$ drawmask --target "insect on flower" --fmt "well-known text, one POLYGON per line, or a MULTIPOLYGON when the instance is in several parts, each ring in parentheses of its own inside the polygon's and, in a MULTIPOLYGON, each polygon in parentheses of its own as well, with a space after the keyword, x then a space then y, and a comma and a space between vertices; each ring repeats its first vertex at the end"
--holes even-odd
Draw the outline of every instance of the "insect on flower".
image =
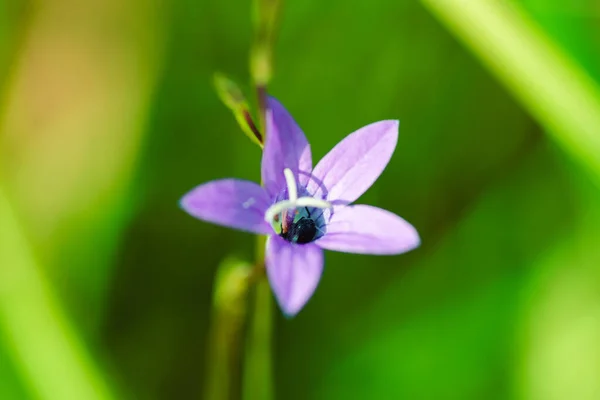
POLYGON ((291 316, 297 314, 314 293, 323 271, 323 250, 368 254, 399 254, 413 249, 421 243, 418 234, 412 225, 393 213, 376 207, 351 204, 371 186, 383 171, 391 158, 397 142, 399 123, 395 120, 386 120, 370 124, 349 135, 334 147, 313 169, 310 147, 304 134, 284 107, 271 96, 267 103, 267 135, 262 157, 261 172, 264 187, 249 181, 233 179, 216 180, 200 185, 184 196, 181 201, 182 208, 196 218, 229 227, 268 236, 265 259, 267 275, 276 298, 284 314, 291 316))

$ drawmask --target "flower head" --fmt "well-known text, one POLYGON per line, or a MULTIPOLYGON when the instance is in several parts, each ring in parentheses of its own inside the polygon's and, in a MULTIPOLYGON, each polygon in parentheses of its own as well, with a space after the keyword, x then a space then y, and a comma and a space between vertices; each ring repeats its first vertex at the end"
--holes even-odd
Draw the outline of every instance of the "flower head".
POLYGON ((184 196, 181 202, 182 208, 194 217, 217 224, 268 236, 265 257, 267 275, 279 305, 286 315, 292 316, 299 312, 315 291, 323 270, 323 250, 370 254, 399 254, 417 247, 420 242, 418 233, 409 223, 389 211, 366 205, 350 205, 372 185, 382 172, 391 158, 397 142, 399 123, 395 120, 385 120, 368 125, 349 135, 334 147, 313 169, 310 147, 304 134, 284 107, 272 96, 267 103, 267 133, 262 160, 261 171, 264 187, 252 182, 234 179, 217 180, 200 185, 184 196))

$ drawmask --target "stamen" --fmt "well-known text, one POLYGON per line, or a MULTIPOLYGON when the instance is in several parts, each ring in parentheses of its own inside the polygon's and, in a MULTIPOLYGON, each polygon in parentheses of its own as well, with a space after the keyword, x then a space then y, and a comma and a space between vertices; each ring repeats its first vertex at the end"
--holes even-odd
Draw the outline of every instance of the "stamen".
POLYGON ((323 235, 327 232, 317 226, 315 224, 315 227, 317 230, 319 232, 323 235))
POLYGON ((297 194, 297 187, 296 183, 295 178, 292 171, 288 168, 284 168, 284 174, 286 181, 288 190, 288 194, 289 200, 293 202, 297 200, 298 199, 297 194))

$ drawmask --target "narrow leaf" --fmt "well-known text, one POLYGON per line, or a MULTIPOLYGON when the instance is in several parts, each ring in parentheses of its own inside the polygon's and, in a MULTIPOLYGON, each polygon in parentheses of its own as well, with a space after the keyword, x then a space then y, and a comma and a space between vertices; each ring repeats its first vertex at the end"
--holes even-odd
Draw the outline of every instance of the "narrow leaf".
POLYGON ((600 90, 595 82, 548 37, 515 3, 496 0, 421 0, 425 5, 452 32, 467 45, 513 94, 531 114, 563 148, 600 182, 600 90))
POLYGON ((263 137, 253 120, 248 103, 241 90, 237 84, 222 73, 215 73, 214 78, 214 83, 218 96, 223 102, 232 112, 243 132, 255 143, 262 147, 263 145, 263 137))

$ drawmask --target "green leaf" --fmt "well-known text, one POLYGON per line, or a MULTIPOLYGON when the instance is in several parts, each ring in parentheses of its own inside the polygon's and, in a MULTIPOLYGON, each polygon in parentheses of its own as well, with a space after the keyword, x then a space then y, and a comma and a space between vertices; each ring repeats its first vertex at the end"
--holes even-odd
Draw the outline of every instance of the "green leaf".
POLYGON ((244 133, 255 143, 261 147, 263 146, 263 137, 253 120, 248 103, 241 90, 237 84, 222 73, 215 73, 213 81, 218 95, 222 101, 233 113, 239 125, 244 133))
POLYGON ((11 205, 2 188, 0 189, 0 265, 0 327, 6 339, 7 349, 29 390, 41 399, 81 399, 100 400, 114 398, 106 380, 93 361, 64 312, 50 284, 41 272, 31 251, 11 205))
POLYGON ((467 45, 545 128, 550 135, 600 183, 600 89, 578 64, 569 58, 515 3, 491 0, 421 0, 458 38, 467 45))
POLYGON ((242 380, 241 370, 244 345, 244 328, 247 312, 247 306, 249 285, 252 268, 252 264, 233 258, 227 258, 218 267, 214 285, 213 304, 209 342, 210 340, 207 371, 208 375, 205 390, 206 398, 215 400, 239 398, 242 388, 242 380))

